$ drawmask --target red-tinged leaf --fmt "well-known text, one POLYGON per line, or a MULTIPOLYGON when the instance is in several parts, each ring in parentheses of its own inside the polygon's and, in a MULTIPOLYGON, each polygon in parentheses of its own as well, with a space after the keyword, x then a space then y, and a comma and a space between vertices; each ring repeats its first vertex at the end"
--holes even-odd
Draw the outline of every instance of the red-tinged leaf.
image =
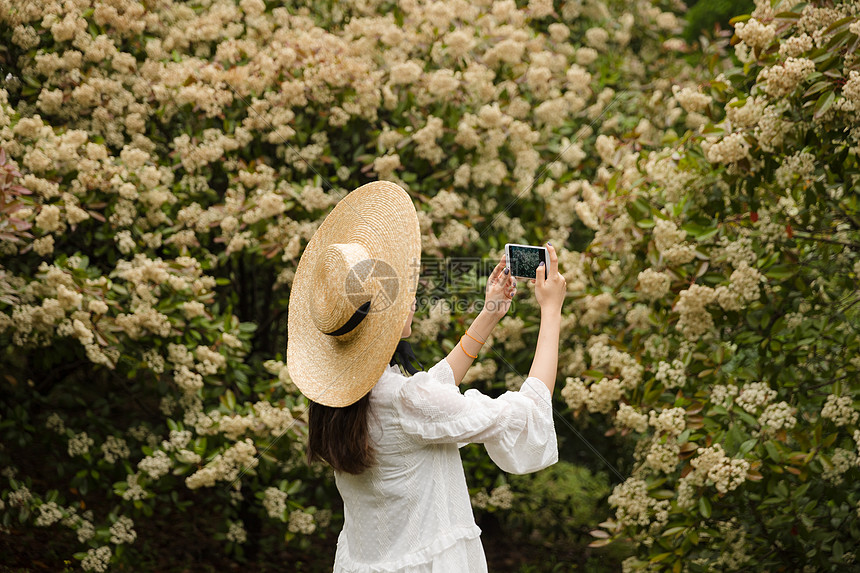
POLYGON ((802 13, 796 12, 787 11, 778 13, 774 16, 774 20, 778 20, 795 21, 800 19, 802 13))
POLYGON ((101 222, 105 222, 106 220, 104 216, 103 216, 99 213, 91 210, 87 210, 87 213, 93 218, 101 222))
POLYGON ((791 225, 789 224, 787 225, 786 226, 786 232, 788 237, 791 238, 793 237, 793 230, 791 225))
POLYGON ((754 223, 758 221, 759 220, 759 216, 757 212, 754 211, 750 213, 750 220, 754 223))
POLYGON ((590 531, 590 535, 596 538, 602 539, 606 539, 610 537, 610 535, 605 531, 598 529, 590 531))
POLYGON ((751 470, 747 472, 747 476, 746 476, 749 481, 760 481, 763 479, 763 475, 760 472, 751 470))
POLYGON ((800 469, 790 466, 788 466, 784 469, 788 472, 798 476, 802 473, 800 469))
POLYGON ((694 402, 686 409, 686 413, 689 415, 697 414, 702 411, 704 406, 701 402, 694 402))
POLYGON ((31 195, 33 192, 29 189, 25 187, 17 185, 14 185, 9 188, 21 194, 26 195, 31 195))
POLYGON ((837 33, 848 29, 849 25, 855 21, 855 18, 851 16, 848 16, 834 22, 825 30, 825 34, 829 35, 837 33))

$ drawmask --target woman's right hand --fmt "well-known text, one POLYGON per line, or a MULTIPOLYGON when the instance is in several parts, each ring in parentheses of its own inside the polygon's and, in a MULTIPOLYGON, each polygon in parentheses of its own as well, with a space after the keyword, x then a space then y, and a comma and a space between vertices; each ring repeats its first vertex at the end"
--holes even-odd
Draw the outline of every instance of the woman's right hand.
POLYGON ((560 313, 566 294, 566 282, 564 278, 558 271, 558 258, 555 249, 551 244, 547 243, 547 248, 550 260, 548 266, 542 263, 536 268, 535 291, 536 299, 540 306, 542 312, 547 312, 560 313))

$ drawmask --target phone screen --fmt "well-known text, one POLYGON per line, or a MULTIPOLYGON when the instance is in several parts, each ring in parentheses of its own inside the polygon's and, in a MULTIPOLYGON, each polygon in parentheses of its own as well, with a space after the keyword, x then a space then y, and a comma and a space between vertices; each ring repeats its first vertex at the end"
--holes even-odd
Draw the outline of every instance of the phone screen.
POLYGON ((538 265, 542 260, 546 265, 546 251, 541 247, 517 246, 510 245, 509 250, 509 255, 510 259, 508 263, 513 276, 531 278, 535 278, 538 265))

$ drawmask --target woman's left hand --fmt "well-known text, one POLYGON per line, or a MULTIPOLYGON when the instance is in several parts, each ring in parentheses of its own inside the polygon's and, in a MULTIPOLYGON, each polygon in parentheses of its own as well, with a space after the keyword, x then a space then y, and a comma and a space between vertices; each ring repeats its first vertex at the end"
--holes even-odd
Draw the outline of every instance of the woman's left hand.
POLYGON ((502 255, 501 259, 488 278, 485 297, 484 311, 491 314, 499 319, 506 314, 511 304, 512 299, 516 291, 516 279, 510 275, 506 266, 505 255, 502 255))

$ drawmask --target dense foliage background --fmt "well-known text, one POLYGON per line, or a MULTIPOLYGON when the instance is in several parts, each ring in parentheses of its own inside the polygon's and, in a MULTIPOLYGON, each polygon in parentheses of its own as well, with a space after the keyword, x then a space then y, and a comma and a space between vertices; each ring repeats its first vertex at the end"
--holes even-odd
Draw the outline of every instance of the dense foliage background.
MULTIPOLYGON (((293 272, 303 247, 332 205, 348 191, 373 178, 393 179, 408 189, 419 212, 425 263, 413 340, 426 367, 453 347, 482 295, 483 260, 495 263, 505 242, 555 244, 570 293, 564 311, 556 424, 563 461, 537 475, 507 476, 476 445, 462 450, 470 490, 493 570, 805 570, 843 570, 854 562, 860 532, 858 491, 860 311, 860 106, 860 7, 854 2, 757 2, 724 33, 708 33, 725 15, 678 2, 598 0, 321 2, 284 6, 264 0, 0 2, 0 385, 0 549, 10 567, 178 571, 190 566, 329 569, 342 516, 329 469, 303 462, 306 402, 289 379, 284 361, 286 312, 293 272)), ((532 293, 524 288, 465 381, 493 395, 518 386, 531 361, 540 316, 532 293)))

